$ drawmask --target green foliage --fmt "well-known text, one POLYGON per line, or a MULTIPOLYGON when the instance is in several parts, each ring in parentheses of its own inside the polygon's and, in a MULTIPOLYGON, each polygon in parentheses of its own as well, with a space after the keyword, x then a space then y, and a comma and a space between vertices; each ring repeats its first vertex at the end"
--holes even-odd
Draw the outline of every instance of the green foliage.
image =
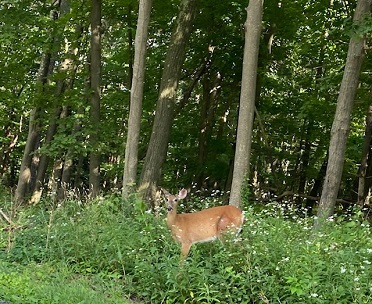
MULTIPOLYGON (((19 210, 16 220, 27 225, 21 230, 11 231, 12 246, 8 247, 8 231, 1 231, 0 297, 13 303, 121 303, 124 296, 138 299, 145 303, 335 303, 371 303, 372 240, 370 224, 351 218, 335 218, 328 221, 322 230, 312 234, 312 218, 301 218, 289 210, 283 210, 276 204, 269 205, 261 211, 256 211, 252 208, 245 210, 246 223, 238 241, 230 241, 223 245, 218 242, 193 245, 190 255, 183 265, 179 265, 179 245, 172 240, 164 221, 165 214, 154 215, 143 211, 138 200, 136 207, 127 212, 127 205, 116 195, 84 205, 73 200, 57 208, 36 207, 19 210)), ((197 205, 185 203, 186 207, 198 209, 215 203, 214 199, 200 201, 197 205)))
POLYGON ((0 264, 0 299, 8 301, 13 304, 29 304, 33 303, 44 304, 51 304, 64 303, 68 304, 83 303, 89 304, 110 303, 126 303, 122 292, 118 286, 120 286, 120 281, 112 275, 109 280, 99 275, 83 276, 75 273, 63 264, 39 264, 31 263, 26 266, 21 266, 1 261, 0 264))
MULTIPOLYGON (((4 152, 3 181, 13 187, 17 185, 17 177, 27 136, 29 112, 36 106, 40 106, 40 143, 36 154, 50 156, 46 176, 53 176, 53 162, 64 160, 67 152, 79 166, 74 166, 69 185, 84 187, 86 183, 75 182, 82 175, 88 175, 89 135, 94 127, 100 133, 101 177, 104 191, 110 192, 118 184, 111 181, 122 179, 124 152, 128 123, 130 80, 138 7, 138 2, 131 0, 112 0, 103 2, 102 79, 101 124, 92 127, 89 120, 89 91, 87 87, 89 60, 89 2, 70 0, 70 12, 61 14, 56 21, 50 18, 50 12, 59 10, 50 2, 25 0, 21 1, 3 1, 0 5, 2 16, 0 27, 0 66, 0 128, 5 135, 0 140, 0 150, 4 152), (50 52, 56 65, 42 89, 36 78, 43 55, 50 52), (51 122, 57 122, 57 132, 49 144, 45 139, 45 134, 51 122), (69 71, 61 69, 61 65, 67 57, 77 70, 69 71), (67 109, 63 117, 55 118, 54 114, 59 105, 67 109), (62 92, 56 93, 61 81, 65 81, 62 92)), ((356 27, 352 26, 352 15, 355 3, 297 0, 289 2, 272 1, 265 3, 262 37, 260 42, 257 110, 261 119, 261 126, 255 121, 251 160, 252 173, 257 173, 258 185, 266 185, 259 192, 275 189, 309 193, 325 157, 350 35, 369 34, 371 26, 371 17, 367 18, 356 27)), ((213 1, 198 1, 198 12, 178 87, 177 106, 165 163, 162 169, 162 183, 180 187, 195 184, 222 190, 228 186, 233 160, 240 87, 247 0, 213 1), (198 76, 187 101, 182 99, 198 76), (217 93, 213 101, 206 92, 217 93)), ((147 53, 142 120, 139 147, 139 176, 151 133, 163 64, 174 22, 178 12, 179 1, 154 1, 150 20, 147 53)), ((363 140, 364 119, 370 99, 371 78, 368 73, 362 73, 351 126, 353 141, 348 144, 341 193, 346 200, 354 190, 356 170, 360 160, 360 144, 363 140)), ((364 70, 369 71, 371 61, 367 52, 364 70)))

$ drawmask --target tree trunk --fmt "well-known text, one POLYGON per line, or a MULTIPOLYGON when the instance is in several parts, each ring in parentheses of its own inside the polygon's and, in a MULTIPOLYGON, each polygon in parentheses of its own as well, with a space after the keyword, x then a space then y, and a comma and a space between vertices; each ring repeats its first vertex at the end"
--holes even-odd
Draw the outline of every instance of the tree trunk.
MULTIPOLYGON (((13 150, 17 143, 19 135, 16 133, 13 134, 13 130, 10 124, 4 127, 4 138, 5 138, 9 139, 7 143, 0 152, 0 179, 4 180, 4 176, 7 171, 9 167, 9 162, 11 158, 10 156, 13 150)), ((9 113, 9 116, 13 118, 13 113, 9 113)))
POLYGON ((40 108, 36 107, 31 111, 29 119, 29 130, 26 144, 21 164, 17 187, 15 193, 15 197, 14 199, 17 204, 20 204, 24 202, 27 191, 31 178, 31 168, 32 154, 36 148, 36 144, 38 141, 40 125, 38 120, 40 115, 40 108))
POLYGON ((205 159, 207 151, 207 143, 210 133, 210 124, 208 120, 210 111, 213 111, 211 104, 211 99, 212 97, 210 93, 211 91, 211 82, 210 75, 209 73, 204 76, 202 83, 203 93, 200 102, 201 105, 200 110, 199 136, 198 139, 198 169, 196 175, 196 183, 200 189, 204 186, 203 184, 205 168, 205 159))
MULTIPOLYGON (((40 157, 34 188, 32 192, 32 196, 29 203, 35 204, 39 202, 40 200, 44 183, 45 174, 47 170, 49 160, 49 156, 44 153, 40 157)), ((44 145, 50 144, 56 132, 57 128, 57 121, 59 118, 62 108, 59 106, 57 106, 54 115, 51 117, 48 129, 45 138, 44 145)))
MULTIPOLYGON (((299 161, 300 162, 298 170, 299 183, 298 186, 298 193, 305 193, 306 184, 307 178, 307 174, 306 170, 308 167, 310 159, 311 147, 310 135, 311 133, 311 126, 306 122, 305 121, 306 126, 305 127, 306 129, 304 137, 306 137, 302 140, 301 147, 302 152, 299 161)), ((298 204, 301 205, 302 200, 299 196, 298 200, 298 204)))
POLYGON ((221 79, 219 74, 217 73, 214 80, 211 79, 213 75, 206 73, 203 78, 202 82, 203 90, 203 95, 201 101, 201 114, 199 126, 198 147, 198 171, 196 177, 196 182, 199 187, 208 187, 208 185, 204 184, 205 176, 206 163, 207 157, 213 157, 213 155, 208 154, 208 143, 211 138, 214 125, 217 96, 218 87, 219 87, 221 79))
POLYGON ((241 200, 241 193, 245 178, 249 176, 249 165, 254 114, 256 93, 257 67, 259 48, 259 44, 262 27, 263 4, 263 0, 250 0, 247 10, 247 19, 245 25, 245 42, 243 64, 241 93, 237 132, 236 149, 235 153, 233 177, 229 204, 239 207, 241 200))
MULTIPOLYGON (((133 67, 134 63, 133 58, 133 53, 135 52, 133 49, 133 40, 132 9, 132 4, 130 3, 128 4, 127 27, 128 51, 129 55, 128 64, 128 87, 132 87, 133 73, 133 67)), ((146 17, 144 20, 148 24, 150 16, 150 12, 147 19, 146 17)), ((148 0, 149 3, 150 11, 151 13, 151 8, 152 0, 148 0)), ((141 3, 139 5, 139 14, 141 13, 140 8, 141 10, 141 3)), ((142 5, 147 5, 147 0, 146 2, 142 5)), ((140 1, 140 2, 144 2, 142 1, 144 0, 140 1)), ((146 37, 147 39, 147 34, 146 37)), ((145 51, 146 53, 146 48, 145 51)))
POLYGON ((319 171, 316 178, 315 178, 313 186, 309 193, 309 198, 306 199, 305 206, 309 215, 311 215, 314 207, 316 203, 316 200, 312 199, 312 198, 320 196, 321 188, 325 176, 328 163, 329 151, 328 153, 328 150, 326 155, 319 171))
MULTIPOLYGON (((57 185, 57 189, 55 189, 56 200, 61 201, 65 199, 67 192, 69 188, 70 181, 73 168, 75 150, 75 146, 70 146, 64 157, 63 163, 62 174, 61 178, 60 183, 54 183, 57 185)), ((64 88, 65 91, 69 91, 73 88, 75 77, 78 67, 77 60, 73 59, 78 57, 79 51, 79 44, 70 48, 66 59, 62 65, 62 70, 66 72, 70 76, 60 83, 60 89, 64 88)), ((81 124, 79 120, 74 123, 74 125, 71 137, 76 137, 81 129, 81 124)), ((76 35, 76 39, 78 42, 83 33, 83 27, 79 25, 75 29, 76 35)), ((61 118, 67 117, 70 113, 70 106, 64 106, 61 114, 61 118)), ((79 114, 83 115, 83 110, 78 110, 79 114)))
POLYGON ((176 28, 172 35, 166 57, 160 86, 160 90, 156 109, 156 113, 153 127, 141 177, 139 190, 143 200, 152 201, 155 196, 155 188, 161 176, 161 169, 166 157, 167 147, 169 139, 171 127, 173 120, 176 95, 177 88, 182 66, 185 56, 186 48, 191 32, 193 23, 197 10, 196 6, 197 0, 182 0, 178 17, 176 23, 176 28))
MULTIPOLYGON (((331 131, 331 137, 329 149, 329 158, 328 165, 317 215, 318 220, 314 223, 314 227, 318 227, 322 222, 333 214, 342 175, 345 151, 347 138, 350 126, 350 119, 352 108, 358 85, 359 80, 359 76, 364 55, 364 48, 365 38, 354 35, 350 39, 348 52, 343 77, 337 102, 336 112, 331 131)), ((371 8, 371 4, 372 0, 359 0, 356 9, 354 16, 354 24, 357 24, 371 8)))
POLYGON ((368 109, 367 118, 366 116, 365 138, 364 145, 362 153, 361 162, 359 169, 358 176, 358 197, 357 202, 358 206, 363 207, 366 202, 367 196, 372 183, 371 171, 372 163, 372 105, 370 105, 368 109))
POLYGON ((101 0, 92 0, 91 25, 91 58, 90 74, 91 96, 90 123, 91 121, 90 144, 91 149, 90 153, 89 176, 89 195, 92 199, 98 196, 100 189, 100 155, 99 148, 100 102, 101 90, 100 86, 101 82, 101 0))
MULTIPOLYGON (((35 203, 39 202, 41 196, 44 179, 48 164, 49 158, 45 153, 40 155, 35 153, 33 158, 38 160, 35 167, 36 175, 32 184, 31 183, 32 196, 29 203, 35 203)), ((55 133, 57 128, 57 122, 59 114, 61 111, 61 107, 58 105, 55 106, 55 112, 50 119, 49 126, 43 144, 46 145, 50 144, 55 133)), ((69 0, 62 0, 53 3, 60 12, 59 16, 52 10, 50 16, 53 21, 54 20, 65 14, 69 12, 69 0)), ((46 76, 49 74, 51 74, 54 68, 56 54, 48 54, 46 55, 48 58, 46 64, 49 68, 43 73, 47 73, 43 80, 40 78, 40 82, 44 84, 46 80, 46 76)), ((61 39, 57 36, 59 35, 52 32, 51 37, 52 38, 51 45, 51 50, 55 50, 60 48, 60 43, 61 39)), ((37 148, 35 145, 35 149, 37 148)))
POLYGON ((124 199, 133 191, 133 187, 136 183, 137 178, 138 148, 140 132, 140 128, 142 108, 145 68, 146 54, 146 48, 148 33, 148 28, 151 12, 152 0, 140 0, 136 34, 135 39, 135 52, 133 76, 131 91, 127 142, 125 152, 125 159, 123 179, 123 188, 122 192, 124 199))

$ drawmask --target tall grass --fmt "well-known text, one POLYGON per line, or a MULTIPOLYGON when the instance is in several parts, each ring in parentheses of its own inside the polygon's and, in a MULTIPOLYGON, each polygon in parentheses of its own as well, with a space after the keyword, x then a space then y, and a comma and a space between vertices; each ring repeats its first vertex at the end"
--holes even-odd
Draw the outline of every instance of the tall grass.
MULTIPOLYGON (((79 297, 76 302, 60 298, 65 294, 74 294, 71 290, 77 281, 82 291, 87 293, 86 300, 89 296, 102 298, 80 303, 124 303, 128 297, 144 303, 372 303, 372 249, 371 228, 369 224, 356 219, 336 218, 329 222, 315 235, 311 234, 312 218, 301 218, 290 212, 285 212, 276 204, 268 205, 261 211, 246 207, 245 213, 247 220, 240 240, 223 245, 218 242, 194 245, 184 265, 179 264, 179 246, 171 238, 164 221, 165 213, 157 217, 144 211, 139 203, 133 202, 135 208, 128 208, 118 197, 112 196, 103 200, 83 205, 75 201, 68 202, 58 208, 46 205, 18 210, 19 225, 25 227, 11 232, 11 247, 8 246, 9 231, 2 231, 0 240, 2 265, 16 269, 7 274, 4 270, 6 279, 0 275, 0 299, 9 300, 15 303, 79 303, 79 297), (6 286, 23 286, 23 293, 30 296, 30 301, 23 297, 21 302, 13 299, 18 288, 8 288, 9 292, 5 294, 6 286), (47 282, 40 291, 28 278, 40 268, 36 282, 47 282), (57 293, 58 286, 64 281, 64 289, 57 293), (12 273, 18 275, 20 282, 14 279, 12 273)), ((202 205, 214 203, 202 201, 202 205)))

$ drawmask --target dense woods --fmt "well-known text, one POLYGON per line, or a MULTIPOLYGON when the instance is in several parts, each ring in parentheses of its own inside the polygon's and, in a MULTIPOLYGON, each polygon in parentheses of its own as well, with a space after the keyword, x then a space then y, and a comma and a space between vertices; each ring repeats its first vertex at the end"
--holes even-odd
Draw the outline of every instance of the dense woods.
MULTIPOLYGON (((206 191, 230 191, 233 178, 240 94, 252 81, 242 79, 245 32, 252 30, 245 24, 247 1, 154 1, 138 19, 138 1, 118 0, 99 2, 61 0, 57 1, 16 1, 1 3, 1 111, 0 115, 2 132, 0 173, 2 185, 13 190, 15 201, 37 203, 41 198, 51 196, 55 201, 70 197, 81 198, 118 191, 140 191, 147 202, 151 202, 159 185, 174 189, 185 187, 206 191), (125 154, 133 144, 135 157, 126 160, 135 172, 124 182, 138 187, 123 187, 125 154), (139 105, 136 120, 128 120, 130 108, 139 105), (129 91, 137 89, 139 72, 142 85, 136 99, 129 91), (140 38, 147 46, 146 52, 135 56, 140 49, 140 38), (128 140, 129 130, 134 126, 138 134, 128 140), (143 59, 138 71, 138 62, 143 59)), ((345 207, 368 202, 371 180, 369 176, 370 150, 369 110, 371 97, 371 61, 368 49, 370 26, 370 1, 364 0, 364 11, 353 21, 356 1, 334 1, 318 2, 298 0, 289 2, 271 1, 264 3, 259 43, 256 78, 253 122, 248 153, 250 169, 242 184, 244 197, 262 202, 278 199, 288 200, 301 207, 315 208, 321 195, 328 164, 340 170, 340 186, 334 197, 345 207), (365 58, 351 77, 357 91, 348 98, 353 99, 348 117, 350 132, 344 133, 345 152, 335 164, 329 151, 332 127, 340 94, 347 94, 350 88, 347 83, 341 87, 350 39, 362 43, 360 51, 365 58)))
POLYGON ((15 0, 0 2, 0 245, 0 303, 24 304, 133 303, 372 303, 372 248, 371 225, 372 151, 371 0, 287 1, 239 0, 73 0, 15 0), (217 237, 221 242, 207 243, 217 237), (228 230, 241 233, 230 236, 228 230), (180 247, 184 259, 180 262, 180 247))

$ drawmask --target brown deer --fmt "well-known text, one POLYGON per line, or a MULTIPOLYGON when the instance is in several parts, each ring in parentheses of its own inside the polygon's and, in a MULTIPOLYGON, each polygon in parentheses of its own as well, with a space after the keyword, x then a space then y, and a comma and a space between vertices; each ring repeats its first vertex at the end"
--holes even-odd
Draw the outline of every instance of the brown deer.
POLYGON ((184 260, 187 256, 190 250, 191 245, 195 243, 212 241, 219 238, 222 242, 222 234, 225 232, 230 231, 237 234, 241 229, 244 219, 242 211, 236 207, 229 205, 210 208, 194 213, 184 213, 178 214, 177 211, 178 201, 185 198, 187 195, 187 189, 181 189, 177 195, 173 195, 163 188, 162 190, 167 200, 166 206, 168 211, 167 218, 167 225, 171 232, 173 238, 181 244, 181 259, 184 260))

